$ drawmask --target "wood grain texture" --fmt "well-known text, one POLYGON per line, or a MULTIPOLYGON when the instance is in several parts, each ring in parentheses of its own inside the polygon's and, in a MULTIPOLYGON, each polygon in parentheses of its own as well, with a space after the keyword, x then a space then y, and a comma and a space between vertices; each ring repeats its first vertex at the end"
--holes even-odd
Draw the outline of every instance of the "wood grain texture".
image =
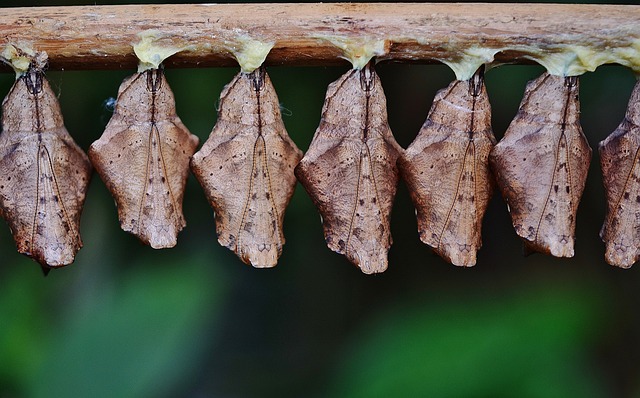
POLYGON ((41 7, 3 8, 0 14, 0 48, 8 43, 29 42, 34 48, 48 53, 51 69, 132 68, 137 62, 130 44, 139 40, 136 34, 153 28, 162 32, 166 44, 188 49, 170 58, 165 64, 191 66, 235 65, 230 49, 237 44, 238 35, 249 35, 259 40, 274 41, 275 45, 267 59, 267 64, 309 65, 341 62, 341 51, 325 39, 328 35, 348 39, 374 38, 386 41, 387 54, 379 58, 409 61, 448 60, 455 61, 476 48, 502 49, 496 59, 511 62, 528 62, 537 50, 551 55, 563 50, 567 44, 598 49, 602 55, 611 54, 618 49, 630 49, 640 37, 640 6, 620 5, 552 4, 374 3, 315 3, 311 4, 202 4, 41 7))
POLYGON ((154 248, 169 248, 176 245, 178 234, 186 224, 182 212, 182 205, 185 187, 189 171, 189 162, 198 144, 198 138, 190 133, 176 113, 174 96, 161 69, 151 69, 126 78, 119 88, 115 110, 101 137, 90 146, 89 153, 90 159, 116 201, 121 228, 136 235, 142 242, 154 248))
POLYGON ((437 93, 428 116, 418 135, 399 160, 398 164, 415 205, 420 239, 446 260, 457 266, 473 266, 476 262, 476 252, 482 246, 481 235, 482 220, 494 188, 494 182, 488 164, 489 154, 496 142, 491 129, 491 110, 482 72, 478 71, 471 80, 456 81, 437 93))
POLYGON ((490 162, 502 194, 509 207, 514 228, 519 236, 523 239, 527 250, 549 254, 558 257, 573 257, 574 251, 576 213, 585 184, 591 157, 591 149, 582 131, 579 120, 578 79, 558 77, 545 74, 528 83, 519 110, 502 139, 490 153, 490 162))
POLYGON ((208 139, 203 146, 192 158, 191 167, 215 212, 218 240, 220 244, 232 250, 246 263, 258 268, 267 268, 275 266, 281 254, 285 240, 282 227, 286 208, 293 194, 296 183, 294 169, 303 154, 288 135, 281 116, 277 94, 264 68, 260 68, 250 74, 239 72, 221 93, 218 119, 208 139))
POLYGON ((307 152, 296 168, 295 173, 321 213, 326 241, 330 249, 345 256, 366 274, 380 273, 387 269, 387 253, 392 243, 390 228, 390 217, 398 179, 397 160, 402 151, 393 136, 387 120, 386 100, 380 80, 371 65, 362 70, 351 70, 328 87, 320 123, 307 152))
POLYGON ((19 251, 39 262, 45 270, 70 264, 82 245, 79 229, 82 209, 91 173, 91 166, 86 155, 73 140, 65 128, 58 100, 42 72, 32 68, 15 82, 2 104, 2 132, 0 136, 0 213, 10 226, 19 251))
POLYGON ((607 201, 607 211, 600 235, 606 245, 605 259, 609 264, 623 268, 630 268, 640 257, 640 81, 633 90, 625 117, 615 131, 599 144, 599 150, 604 181, 605 192, 607 201))

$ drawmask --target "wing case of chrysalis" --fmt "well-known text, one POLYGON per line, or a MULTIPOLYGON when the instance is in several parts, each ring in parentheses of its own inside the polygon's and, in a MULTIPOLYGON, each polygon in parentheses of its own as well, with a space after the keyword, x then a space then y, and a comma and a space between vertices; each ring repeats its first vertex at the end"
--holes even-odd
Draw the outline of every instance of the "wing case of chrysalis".
POLYGON ((161 69, 151 69, 129 76, 120 86, 114 113, 101 137, 90 146, 89 156, 95 168, 116 201, 121 228, 135 235, 143 242, 157 249, 174 247, 177 242, 177 236, 186 224, 182 212, 183 197, 189 170, 189 161, 198 144, 198 138, 190 133, 176 114, 174 97, 161 69))
POLYGON ((540 252, 558 257, 572 257, 574 253, 574 243, 576 212, 585 184, 591 156, 591 150, 579 123, 578 77, 559 77, 546 73, 528 84, 518 112, 507 130, 503 139, 495 146, 490 155, 490 163, 503 196, 509 207, 514 227, 517 233, 524 241, 526 250, 540 252))
POLYGON ((491 127, 491 110, 481 69, 471 79, 464 81, 455 81, 446 88, 438 92, 428 116, 417 137, 400 158, 398 164, 417 210, 418 228, 421 240, 446 260, 457 266, 473 266, 476 262, 476 252, 481 246, 481 227, 483 217, 494 188, 494 183, 488 164, 489 154, 496 142, 491 127))
POLYGON ((309 194, 322 215, 325 238, 330 249, 345 256, 366 274, 380 273, 387 269, 387 254, 392 242, 390 230, 390 216, 398 179, 396 162, 402 151, 392 135, 387 119, 386 100, 379 78, 370 64, 361 70, 351 70, 328 87, 320 123, 308 151, 296 169, 296 175, 309 194))
POLYGON ((609 264, 624 268, 630 268, 640 257, 640 81, 636 84, 631 96, 625 118, 615 131, 599 144, 599 150, 607 203, 607 211, 605 219, 600 235, 606 245, 605 259, 609 264))
POLYGON ((65 128, 58 100, 41 70, 32 68, 16 80, 2 105, 2 132, 0 136, 0 212, 11 228, 19 252, 27 255, 40 263, 45 271, 51 268, 67 265, 73 262, 75 255, 82 246, 79 228, 81 213, 91 173, 91 166, 86 154, 79 148, 65 128))
POLYGON ((235 252, 242 261, 257 268, 267 268, 275 266, 285 243, 282 226, 286 208, 293 194, 296 183, 294 168, 303 155, 288 135, 281 116, 277 94, 264 68, 260 68, 250 73, 241 72, 224 88, 220 98, 218 119, 208 139, 200 150, 193 156, 191 167, 215 212, 217 234, 219 243, 235 252))

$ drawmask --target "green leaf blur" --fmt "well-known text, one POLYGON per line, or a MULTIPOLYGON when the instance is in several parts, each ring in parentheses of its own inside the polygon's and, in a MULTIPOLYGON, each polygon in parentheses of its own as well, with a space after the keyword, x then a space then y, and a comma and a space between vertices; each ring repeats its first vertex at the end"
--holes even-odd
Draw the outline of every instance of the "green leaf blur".
POLYGON ((330 395, 349 397, 419 396, 426 397, 565 397, 569 396, 592 397, 605 396, 600 380, 586 377, 590 373, 589 359, 581 349, 600 332, 598 322, 603 320, 604 299, 582 292, 554 286, 549 289, 506 294, 500 306, 481 299, 468 301, 450 297, 438 304, 433 300, 413 304, 410 308, 386 310, 373 322, 362 327, 372 333, 362 333, 363 339, 351 338, 348 359, 338 368, 337 381, 330 395))

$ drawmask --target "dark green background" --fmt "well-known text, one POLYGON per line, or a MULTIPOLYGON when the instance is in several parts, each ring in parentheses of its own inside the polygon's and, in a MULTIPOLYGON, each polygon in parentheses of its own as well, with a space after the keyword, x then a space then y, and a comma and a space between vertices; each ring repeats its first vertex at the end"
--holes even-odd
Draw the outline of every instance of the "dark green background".
MULTIPOLYGON (((39 266, 17 252, 6 223, 0 224, 0 397, 284 397, 367 397, 382 396, 475 397, 596 397, 639 396, 640 268, 619 270, 604 263, 604 246, 598 237, 605 206, 598 155, 595 150, 587 185, 578 213, 576 256, 571 259, 556 259, 539 255, 525 257, 499 194, 494 195, 484 222, 484 244, 474 268, 464 270, 445 263, 418 240, 414 210, 404 184, 400 185, 391 222, 394 244, 389 253, 389 270, 381 275, 367 276, 325 246, 319 216, 304 190, 299 185, 284 220, 287 243, 277 268, 260 271, 245 265, 216 242, 213 213, 193 176, 188 181, 184 209, 188 224, 175 249, 155 251, 119 229, 114 203, 99 177, 93 176, 80 228, 85 245, 74 264, 43 278, 39 266)), ((48 77, 59 96, 67 128, 84 150, 100 136, 112 113, 105 104, 131 70, 110 71, 49 71, 48 77)), ((377 67, 387 95, 390 127, 403 148, 413 140, 425 118, 436 91, 446 86, 455 76, 446 66, 385 63, 377 67)), ((283 119, 293 140, 305 151, 317 126, 327 85, 346 71, 346 67, 268 68, 286 115, 283 119)), ((593 149, 621 122, 635 78, 627 68, 607 65, 581 77, 582 125, 593 149)), ((166 69, 182 121, 204 142, 216 120, 215 106, 223 86, 233 78, 236 68, 166 69)), ((526 83, 544 71, 539 66, 503 66, 486 72, 486 81, 493 109, 493 127, 499 140, 516 112, 526 83)), ((14 79, 13 73, 1 73, 0 93, 7 93, 14 79)), ((29 4, 6 1, 3 6, 29 4)))

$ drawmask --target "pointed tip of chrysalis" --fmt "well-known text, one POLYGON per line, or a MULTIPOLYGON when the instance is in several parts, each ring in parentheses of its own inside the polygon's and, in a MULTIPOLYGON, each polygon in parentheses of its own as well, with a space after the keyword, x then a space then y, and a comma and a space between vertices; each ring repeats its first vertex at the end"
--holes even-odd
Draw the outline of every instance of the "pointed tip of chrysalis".
POLYGON ((640 257, 640 252, 632 250, 629 246, 620 244, 616 242, 607 242, 607 245, 605 255, 605 259, 608 264, 624 269, 630 269, 640 257))
POLYGON ((474 250, 470 250, 465 252, 457 251, 459 252, 452 251, 450 248, 448 253, 441 255, 445 260, 449 262, 453 265, 457 267, 463 268, 467 268, 474 267, 477 262, 477 253, 475 247, 474 250))
POLYGON ((46 266, 41 266, 41 269, 43 273, 43 276, 46 277, 48 276, 51 270, 51 268, 46 266))
POLYGON ((347 258, 363 272, 364 274, 371 275, 382 273, 386 271, 388 267, 387 251, 383 249, 379 249, 366 253, 355 253, 347 254, 347 258))
POLYGON ((552 242, 550 245, 550 251, 552 256, 560 258, 570 258, 574 256, 574 252, 573 241, 564 243, 558 242, 552 242))
POLYGON ((244 243, 237 246, 223 240, 219 239, 220 244, 234 251, 239 258, 246 264, 259 269, 275 267, 282 252, 282 244, 284 244, 284 239, 278 242, 265 240, 264 237, 259 237, 263 243, 260 243, 256 241, 249 243, 244 243))
POLYGON ((537 253, 541 253, 559 258, 570 258, 574 256, 573 242, 561 244, 556 243, 552 242, 525 242, 523 248, 523 255, 527 257, 532 254, 537 253))

